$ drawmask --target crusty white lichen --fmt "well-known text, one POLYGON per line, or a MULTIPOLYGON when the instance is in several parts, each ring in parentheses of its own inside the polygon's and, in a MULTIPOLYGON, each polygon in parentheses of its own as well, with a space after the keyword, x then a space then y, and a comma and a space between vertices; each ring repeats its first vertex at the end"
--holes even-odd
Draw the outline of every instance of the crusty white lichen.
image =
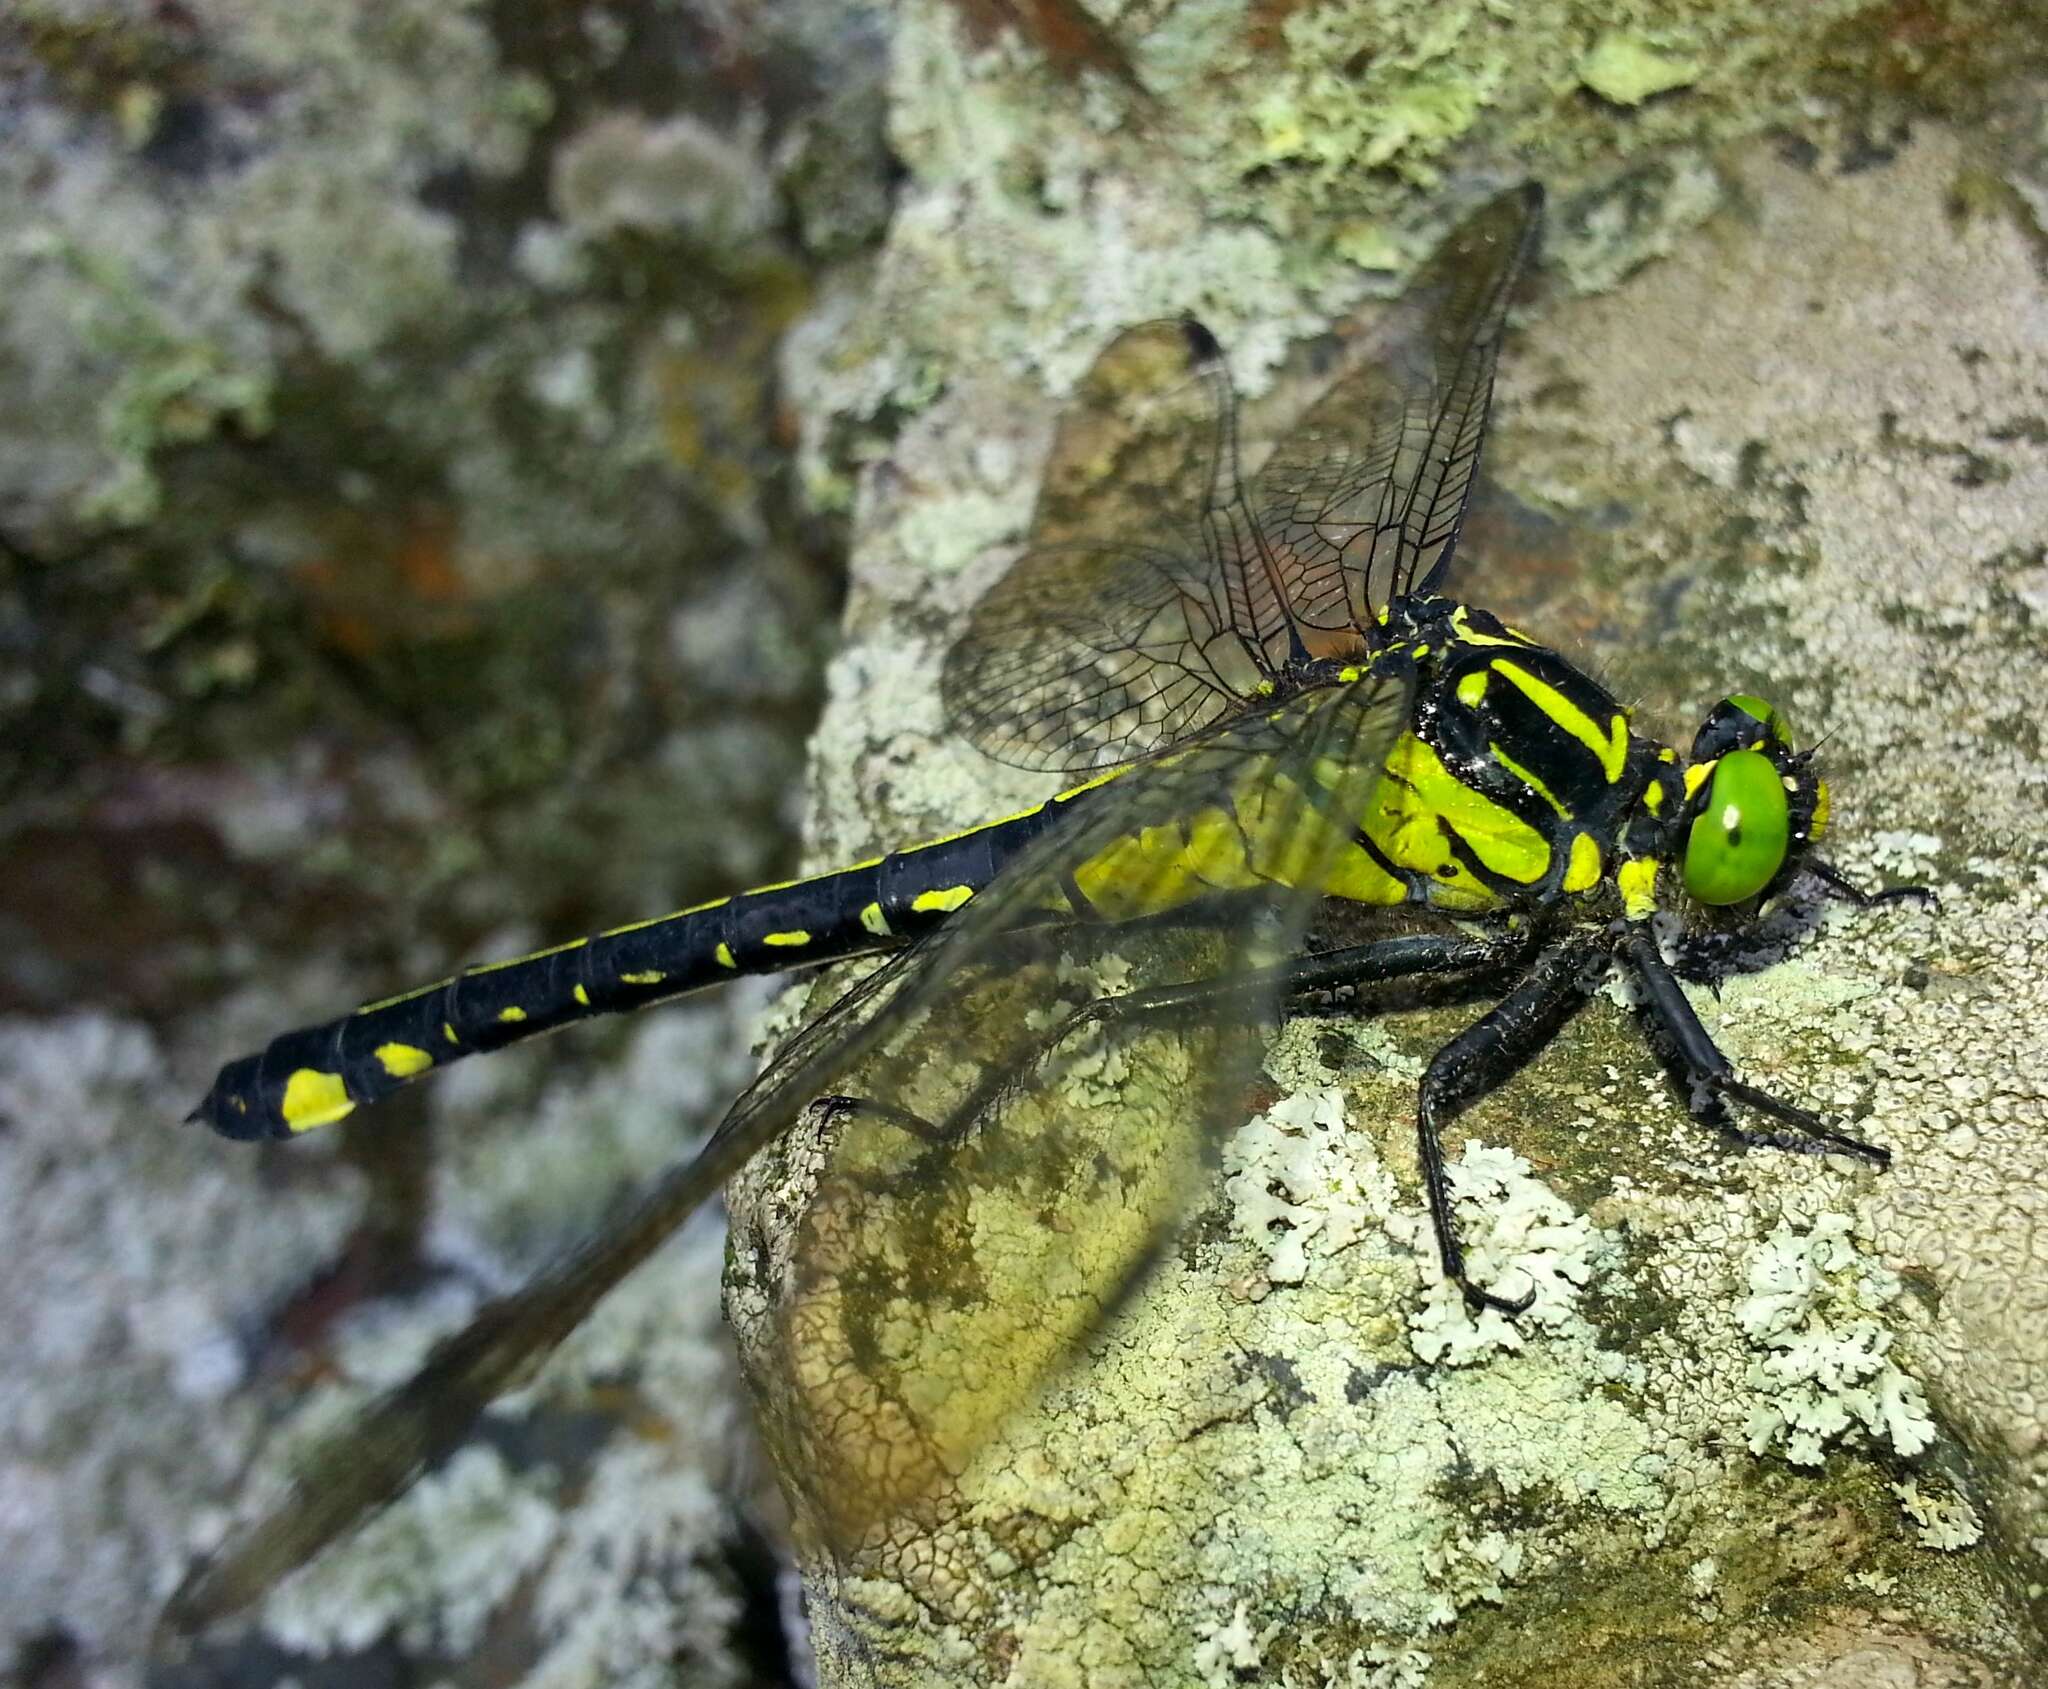
POLYGON ((1410 1317, 1411 1343, 1423 1360, 1453 1365, 1469 1364, 1491 1349, 1521 1349, 1534 1333, 1559 1331, 1575 1313, 1578 1294, 1592 1278, 1602 1242, 1592 1225, 1530 1174, 1530 1164, 1515 1152, 1470 1140, 1462 1159, 1447 1166, 1466 1256, 1466 1270, 1473 1280, 1507 1301, 1531 1298, 1528 1308, 1511 1318, 1492 1306, 1473 1312, 1458 1286, 1444 1278, 1434 1258, 1434 1228, 1418 1225, 1413 1233, 1424 1284, 1421 1307, 1410 1317))
POLYGON ((1737 1322, 1762 1355, 1750 1365, 1749 1381, 1760 1397, 1747 1426, 1749 1446, 1758 1455, 1775 1448, 1796 1465, 1819 1466, 1828 1447, 1860 1437, 1888 1444, 1904 1457, 1918 1454, 1937 1434, 1921 1386, 1888 1358, 1894 1336, 1876 1317, 1901 1294, 1897 1275, 1868 1259, 1856 1245, 1851 1217, 1824 1213, 1804 1232, 1781 1226, 1754 1251, 1748 1275, 1749 1295, 1736 1307, 1737 1322))

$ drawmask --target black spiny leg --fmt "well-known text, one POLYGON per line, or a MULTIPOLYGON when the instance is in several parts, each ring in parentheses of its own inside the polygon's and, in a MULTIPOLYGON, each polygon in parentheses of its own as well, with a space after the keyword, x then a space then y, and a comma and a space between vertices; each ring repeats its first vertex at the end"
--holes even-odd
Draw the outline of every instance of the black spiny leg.
MULTIPOLYGON (((1889 1167, 1889 1151, 1833 1129, 1816 1113, 1782 1101, 1735 1078, 1732 1067, 1699 1020, 1660 951, 1653 935, 1639 926, 1623 936, 1620 951, 1644 991, 1646 1011, 1669 1040, 1678 1065, 1690 1088, 1689 1106, 1696 1117, 1706 1115, 1708 1104, 1721 1099, 1750 1108, 1797 1128, 1795 1133, 1747 1131, 1724 1118, 1716 1122, 1743 1142, 1805 1153, 1841 1152, 1855 1155, 1881 1168, 1889 1167)), ((1899 888, 1899 894, 1910 894, 1920 888, 1899 888)))
POLYGON ((1583 1004, 1605 976, 1610 940, 1605 937, 1567 939, 1539 953, 1513 989, 1485 1016, 1436 1051, 1419 1085, 1418 1137, 1424 1181, 1445 1276, 1457 1282, 1469 1305, 1515 1315, 1529 1307, 1533 1292, 1513 1301, 1491 1294, 1467 1278, 1443 1159, 1442 1129, 1468 1107, 1503 1084, 1546 1047, 1583 1004))
POLYGON ((1211 1016, 1233 1004, 1261 1009, 1277 1000, 1300 1010, 1331 993, 1361 986, 1422 977, 1452 981, 1488 978, 1517 961, 1529 944, 1519 933, 1476 938, 1434 934, 1409 934, 1320 953, 1245 974, 1180 982, 1101 997, 1080 1006, 1017 1059, 990 1072, 950 1114, 948 1124, 935 1123, 879 1100, 843 1095, 821 1096, 814 1106, 841 1120, 855 1115, 885 1121, 925 1143, 937 1146, 968 1131, 1064 1043, 1089 1027, 1211 1016))
POLYGON ((1248 1004, 1279 1001, 1299 1010, 1327 994, 1368 985, 1426 976, 1449 978, 1504 968, 1527 948, 1524 939, 1513 934, 1477 939, 1427 933, 1406 935, 1327 951, 1231 978, 1195 981, 1141 989, 1097 999, 1072 1013, 1049 1042, 1060 1043, 1084 1026, 1212 1009, 1235 998, 1248 1004))
POLYGON ((1832 865, 1815 858, 1807 858, 1802 867, 1820 882, 1830 896, 1859 908, 1869 908, 1900 901, 1915 900, 1938 910, 1940 902, 1932 888, 1918 885, 1891 887, 1872 892, 1857 886, 1832 865))

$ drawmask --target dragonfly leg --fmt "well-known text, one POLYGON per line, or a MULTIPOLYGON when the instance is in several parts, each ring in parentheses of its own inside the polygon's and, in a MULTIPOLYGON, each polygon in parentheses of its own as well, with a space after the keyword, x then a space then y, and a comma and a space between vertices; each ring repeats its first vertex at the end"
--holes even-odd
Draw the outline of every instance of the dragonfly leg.
POLYGON ((1919 885, 1907 885, 1868 891, 1858 886, 1830 864, 1816 858, 1808 858, 1803 864, 1804 870, 1820 882, 1830 897, 1860 908, 1869 908, 1893 902, 1912 900, 1938 910, 1940 901, 1932 888, 1919 885))
MULTIPOLYGON (((1668 1039, 1679 1070, 1690 1090, 1689 1104, 1696 1117, 1707 1118, 1745 1144, 1757 1144, 1802 1153, 1848 1153, 1884 1169, 1890 1163, 1889 1151, 1832 1128, 1821 1115, 1779 1099, 1736 1078, 1731 1064, 1699 1020, 1651 933, 1636 929, 1622 937, 1621 953, 1644 991, 1646 1013, 1668 1039), (1747 1107, 1796 1129, 1791 1132, 1757 1131, 1740 1128, 1722 1111, 1710 1113, 1710 1106, 1724 1101, 1747 1107)), ((1898 888, 1903 894, 1920 888, 1898 888)))
POLYGON ((818 1097, 812 1106, 819 1114, 821 1123, 834 1124, 856 1115, 883 1121, 926 1143, 935 1144, 946 1142, 955 1134, 911 1112, 875 1099, 849 1095, 834 1094, 818 1097))
POLYGON ((1517 935, 1479 938, 1433 934, 1412 934, 1326 951, 1223 980, 1195 980, 1099 998, 1075 1011, 1055 1034, 1053 1042, 1062 1041, 1084 1026, 1211 1008, 1236 998, 1255 1003, 1279 1000, 1299 1009, 1328 992, 1419 976, 1456 976, 1505 967, 1525 949, 1525 941, 1517 935))
POLYGON ((1275 1000, 1298 1007, 1306 1000, 1351 987, 1420 976, 1453 980, 1481 975, 1509 965, 1527 949, 1527 940, 1519 934, 1479 938, 1433 934, 1414 934, 1346 947, 1223 978, 1203 978, 1102 996, 1081 1005, 1014 1059, 991 1071, 950 1115, 952 1129, 931 1124, 885 1104, 849 1096, 819 1099, 842 1114, 860 1113, 888 1120, 927 1142, 942 1142, 979 1120, 1062 1046, 1090 1027, 1213 1016, 1220 1007, 1236 1003, 1263 1016, 1275 1000))
POLYGON ((1534 1291, 1514 1300, 1498 1297, 1472 1282, 1466 1274, 1443 1157, 1442 1131, 1456 1116, 1507 1081, 1542 1050, 1582 1006, 1605 975, 1609 940, 1581 938, 1562 940, 1539 953, 1515 985, 1486 1015, 1437 1050, 1425 1072, 1418 1092, 1418 1140, 1423 1177, 1445 1276, 1457 1283, 1471 1307, 1490 1307, 1512 1316, 1527 1310, 1534 1291))

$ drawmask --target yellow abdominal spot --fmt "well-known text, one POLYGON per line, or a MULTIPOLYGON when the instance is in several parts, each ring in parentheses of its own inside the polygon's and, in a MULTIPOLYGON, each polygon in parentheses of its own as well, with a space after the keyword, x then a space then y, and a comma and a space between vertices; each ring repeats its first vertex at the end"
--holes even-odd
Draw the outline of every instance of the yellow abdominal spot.
POLYGON ((444 1021, 442 1027, 445 1040, 451 1045, 459 1045, 460 1040, 451 1023, 444 1021))
POLYGON ((732 952, 728 944, 722 941, 715 947, 714 956, 718 964, 729 969, 734 969, 737 965, 732 952))
POLYGON ((1684 780, 1686 796, 1690 800, 1715 766, 1716 759, 1687 767, 1684 772, 1684 780))
POLYGON ((579 1005, 587 1008, 591 1006, 591 1000, 585 986, 578 984, 573 988, 573 998, 579 1005))
POLYGON ((1598 760, 1606 779, 1611 783, 1619 779, 1627 756, 1627 718, 1616 712, 1604 731, 1563 692, 1509 659, 1495 659, 1490 667, 1509 681, 1563 731, 1586 745, 1598 760))
POLYGON ((1595 840, 1587 832, 1574 835, 1567 870, 1562 882, 1564 892, 1578 892, 1586 890, 1597 884, 1601 876, 1602 864, 1601 853, 1595 840))
POLYGON ((1616 883, 1623 900, 1625 914, 1632 920, 1644 919, 1654 912, 1656 904, 1656 887, 1659 865, 1655 858, 1645 857, 1623 862, 1616 872, 1616 883))
POLYGON ((885 914, 879 902, 869 902, 861 911, 860 919, 863 929, 878 937, 887 937, 892 936, 885 914))
POLYGON ((516 1006, 508 1006, 499 1011, 497 1018, 500 1022, 509 1024, 523 1022, 528 1018, 527 1013, 523 1008, 516 1006))
POLYGON ((797 929, 764 934, 763 939, 764 944, 774 947, 800 947, 811 943, 811 935, 807 930, 797 929))
POLYGON ((300 1068, 288 1077, 281 1100, 280 1113, 288 1128, 296 1134, 337 1121, 352 1112, 356 1105, 348 1095, 344 1081, 339 1074, 300 1068))
POLYGON ((1149 826, 1116 840, 1074 871, 1075 884, 1090 906, 1107 919, 1124 919, 1177 907, 1216 889, 1249 889, 1261 882, 1245 860, 1245 838, 1232 816, 1213 806, 1196 814, 1184 825, 1149 826))
POLYGON ((427 1051, 411 1045, 393 1042, 378 1046, 373 1054, 392 1078, 407 1079, 433 1066, 433 1058, 427 1051))
POLYGON ((956 885, 950 887, 925 891, 913 898, 911 905, 913 912, 920 914, 952 913, 970 900, 974 894, 973 888, 966 885, 956 885))
POLYGON ((1487 672, 1482 669, 1469 672, 1459 680, 1455 689, 1457 697, 1468 708, 1477 709, 1483 701, 1487 683, 1487 672))
POLYGON ((660 984, 667 976, 660 970, 646 970, 644 971, 623 973, 620 977, 623 983, 641 986, 651 986, 660 984))

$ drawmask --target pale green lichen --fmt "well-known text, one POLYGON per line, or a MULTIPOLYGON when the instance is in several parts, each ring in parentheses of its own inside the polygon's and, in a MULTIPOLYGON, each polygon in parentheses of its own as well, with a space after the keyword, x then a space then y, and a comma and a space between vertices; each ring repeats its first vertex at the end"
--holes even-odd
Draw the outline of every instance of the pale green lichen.
POLYGON ((1918 1527, 1918 1540, 1923 1548, 1953 1553, 1972 1547, 1983 1539, 1982 1521, 1966 1497, 1956 1492, 1928 1491, 1918 1480, 1908 1480, 1891 1486, 1906 1513, 1918 1527))
POLYGON ((1635 106, 1658 94, 1689 85, 1701 75, 1702 65, 1698 58, 1659 45, 1639 35, 1627 31, 1610 30, 1602 34, 1579 62, 1579 79, 1598 96, 1620 106, 1635 106))
POLYGON ((1445 1279, 1431 1259, 1435 1237, 1418 1229, 1414 1239, 1426 1279, 1421 1307, 1410 1316, 1411 1343, 1422 1360, 1455 1366, 1469 1364, 1493 1349, 1521 1350, 1531 1333, 1557 1331, 1573 1318, 1580 1293, 1594 1275, 1603 1240, 1586 1220, 1530 1174, 1530 1163, 1513 1151, 1467 1141, 1462 1159, 1447 1166, 1466 1256, 1466 1270, 1473 1280, 1507 1301, 1530 1299, 1528 1308, 1511 1319, 1495 1307, 1473 1312, 1458 1286, 1445 1279))

